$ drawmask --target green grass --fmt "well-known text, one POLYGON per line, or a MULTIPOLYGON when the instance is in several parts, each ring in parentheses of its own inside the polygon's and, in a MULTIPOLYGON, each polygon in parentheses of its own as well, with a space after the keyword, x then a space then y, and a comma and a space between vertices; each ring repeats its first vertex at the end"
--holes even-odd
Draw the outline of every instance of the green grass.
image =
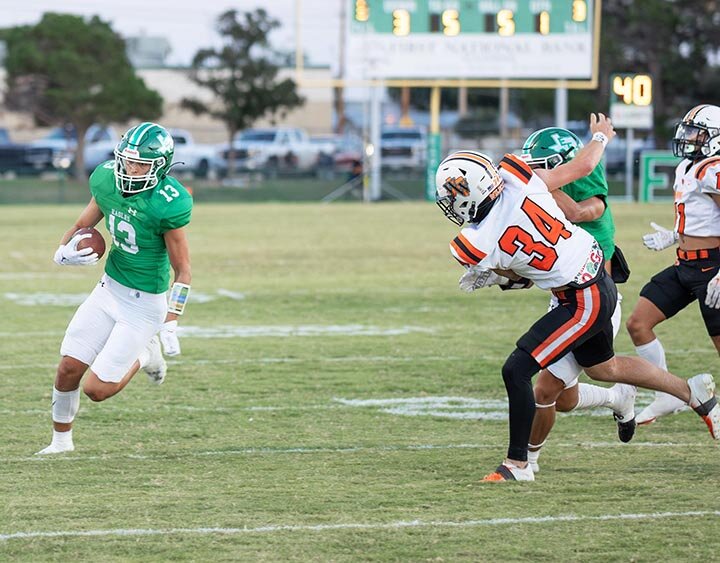
MULTIPOLYGON (((50 438, 50 394, 62 333, 74 310, 74 305, 20 305, 19 298, 88 293, 101 271, 97 268, 58 268, 50 261, 58 239, 80 210, 80 206, 0 206, 5 235, 0 242, 0 299, 3 310, 0 412, 3 420, 0 492, 0 535, 29 534, 0 540, 0 560, 37 561, 281 561, 422 560, 639 561, 708 560, 719 549, 718 526, 718 452, 700 419, 686 412, 639 430, 633 444, 618 444, 611 416, 561 416, 543 454, 537 482, 485 486, 478 481, 504 457, 507 438, 507 421, 399 413, 369 400, 452 397, 475 401, 468 408, 458 399, 446 413, 505 412, 505 392, 498 372, 519 334, 547 309, 548 294, 537 290, 503 293, 494 288, 466 296, 456 288, 460 270, 448 254, 448 242, 456 232, 433 205, 421 202, 400 204, 198 204, 190 230, 195 292, 182 323, 185 328, 255 328, 260 336, 221 338, 182 337, 183 355, 171 362, 166 384, 153 388, 142 373, 119 395, 100 405, 83 398, 74 433, 77 451, 47 460, 32 457, 50 438), (341 329, 355 324, 372 334, 351 335, 341 329), (96 535, 32 535, 41 532, 92 532, 96 535), (121 535, 121 530, 147 530, 155 533, 121 535), (325 332, 301 335, 299 326, 325 332)), ((670 225, 670 206, 615 204, 619 241, 632 267, 631 281, 621 288, 626 319, 645 280, 674 260, 671 251, 650 254, 639 242, 651 219, 670 225)), ((684 376, 707 370, 717 372, 717 358, 694 306, 658 328, 671 369, 684 376)), ((633 350, 623 330, 616 344, 621 353, 633 350)))
MULTIPOLYGON (((181 179, 184 185, 193 189, 195 201, 200 203, 241 202, 317 202, 345 184, 348 178, 344 175, 338 174, 330 178, 317 178, 313 176, 303 175, 296 177, 281 177, 274 179, 262 179, 246 176, 238 178, 236 185, 225 185, 219 180, 181 179)), ((50 175, 42 177, 22 177, 10 180, 0 178, 0 204, 75 204, 80 205, 87 201, 88 195, 87 182, 78 182, 73 179, 50 175)), ((383 193, 385 199, 394 199, 397 193, 408 199, 425 199, 425 177, 419 172, 409 175, 396 172, 386 172, 383 177, 384 185, 387 185, 391 193, 383 193)), ((354 191, 341 195, 341 200, 356 201, 361 198, 361 193, 354 191)))

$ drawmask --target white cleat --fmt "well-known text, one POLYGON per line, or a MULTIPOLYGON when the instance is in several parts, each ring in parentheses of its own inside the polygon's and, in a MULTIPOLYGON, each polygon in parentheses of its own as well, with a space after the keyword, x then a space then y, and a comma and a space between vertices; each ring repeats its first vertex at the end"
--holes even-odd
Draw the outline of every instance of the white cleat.
POLYGON ((636 421, 638 425, 647 425, 655 422, 657 418, 682 411, 688 407, 683 401, 669 394, 662 392, 656 392, 656 396, 655 400, 636 416, 636 421))
POLYGON ((539 473, 540 469, 539 464, 538 462, 529 462, 529 464, 528 464, 534 474, 537 473, 539 473))
POLYGON ((715 383, 712 376, 706 373, 694 376, 687 381, 690 389, 690 405, 695 411, 705 422, 711 434, 715 440, 720 440, 720 407, 714 392, 715 388, 715 383))
POLYGON ((74 443, 64 444, 59 444, 51 443, 50 445, 43 449, 35 453, 35 455, 45 455, 56 454, 74 451, 74 443))
POLYGON ((631 441, 635 433, 636 423, 634 406, 637 390, 635 386, 619 383, 611 388, 614 398, 612 407, 613 409, 613 416, 617 424, 618 430, 618 436, 621 441, 625 443, 631 441))
POLYGON ((518 481, 533 481, 535 480, 533 471, 529 465, 524 468, 520 468, 510 463, 503 462, 495 471, 485 476, 480 482, 495 482, 518 481))
POLYGON ((149 379, 152 384, 159 385, 163 383, 167 372, 167 365, 165 360, 163 357, 159 340, 157 336, 153 336, 153 337, 148 344, 149 358, 146 364, 143 368, 149 379))

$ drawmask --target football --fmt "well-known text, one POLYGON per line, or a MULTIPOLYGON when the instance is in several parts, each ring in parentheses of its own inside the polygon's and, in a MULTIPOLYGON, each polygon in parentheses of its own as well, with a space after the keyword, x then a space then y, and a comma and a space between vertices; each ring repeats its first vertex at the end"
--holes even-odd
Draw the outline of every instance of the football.
POLYGON ((105 252, 106 248, 105 240, 99 231, 93 228, 81 228, 75 232, 73 236, 80 234, 84 234, 88 233, 92 236, 83 239, 78 242, 77 249, 80 250, 89 247, 93 248, 94 252, 98 254, 98 258, 101 258, 105 252))

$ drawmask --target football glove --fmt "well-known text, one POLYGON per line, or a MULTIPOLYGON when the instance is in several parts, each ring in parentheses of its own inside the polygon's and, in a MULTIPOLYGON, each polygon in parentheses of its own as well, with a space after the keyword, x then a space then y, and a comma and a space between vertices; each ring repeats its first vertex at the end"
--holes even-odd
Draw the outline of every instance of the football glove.
POLYGON ((99 259, 98 255, 90 246, 79 250, 77 248, 78 243, 83 239, 91 237, 91 234, 86 233, 73 236, 65 245, 60 245, 56 251, 53 260, 59 265, 93 265, 97 263, 99 259))
POLYGON ((707 292, 705 302, 706 305, 711 308, 720 309, 720 272, 709 281, 707 288, 707 292))
POLYGON ((649 250, 660 251, 675 245, 678 239, 678 233, 674 231, 671 231, 651 221, 650 225, 657 232, 645 234, 643 237, 643 243, 649 250))
POLYGON ((480 268, 476 266, 470 268, 459 278, 459 285, 460 289, 466 292, 471 292, 477 289, 494 285, 504 284, 510 281, 509 279, 496 273, 489 269, 480 268))
POLYGON ((176 356, 181 354, 181 349, 178 337, 177 336, 177 320, 173 320, 164 323, 161 328, 159 334, 160 341, 162 345, 163 351, 166 356, 176 356))

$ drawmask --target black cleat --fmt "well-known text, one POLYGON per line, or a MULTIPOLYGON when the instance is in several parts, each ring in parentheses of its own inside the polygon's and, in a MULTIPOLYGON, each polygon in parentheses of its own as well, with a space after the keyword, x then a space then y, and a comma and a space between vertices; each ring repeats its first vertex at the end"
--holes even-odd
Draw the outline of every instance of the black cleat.
POLYGON ((634 435, 636 427, 636 422, 635 417, 626 422, 622 420, 617 414, 613 413, 613 416, 616 421, 618 429, 618 436, 621 442, 626 443, 630 442, 634 435))

